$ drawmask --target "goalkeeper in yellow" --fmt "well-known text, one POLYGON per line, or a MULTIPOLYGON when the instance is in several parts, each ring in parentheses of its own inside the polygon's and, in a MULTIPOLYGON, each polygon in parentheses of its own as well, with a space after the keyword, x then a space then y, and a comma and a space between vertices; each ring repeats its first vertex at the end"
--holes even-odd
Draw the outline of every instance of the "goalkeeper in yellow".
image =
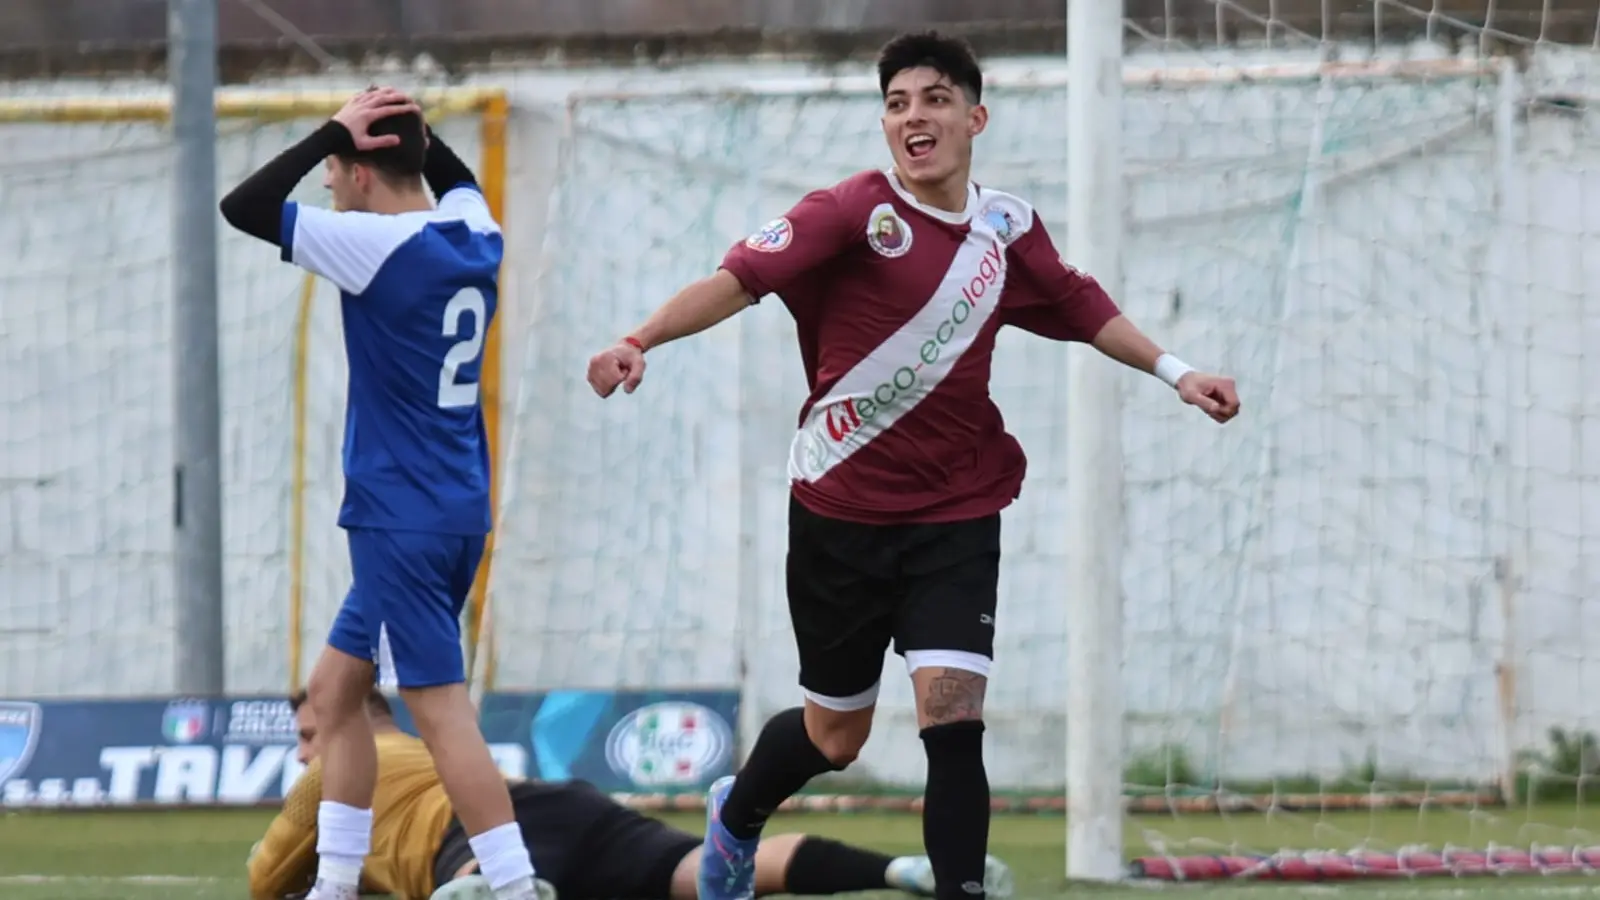
MULTIPOLYGON (((586 782, 516 781, 510 786, 515 818, 533 858, 538 861, 540 900, 695 900, 701 838, 625 808, 586 782)), ((477 869, 467 835, 453 813, 430 754, 421 741, 399 730, 384 695, 372 690, 365 702, 376 738, 378 765, 371 850, 362 870, 362 893, 394 895, 406 900, 489 900, 494 894, 477 869)), ((755 893, 817 895, 891 889, 933 897, 934 879, 927 856, 893 857, 819 837, 788 833, 762 839, 756 857, 755 893)), ((300 761, 308 765, 248 861, 250 892, 254 900, 276 900, 299 896, 310 888, 317 872, 317 813, 322 794, 317 725, 303 691, 289 700, 297 718, 300 761)), ((1010 895, 1012 875, 1002 862, 989 857, 985 889, 990 899, 1010 895)))

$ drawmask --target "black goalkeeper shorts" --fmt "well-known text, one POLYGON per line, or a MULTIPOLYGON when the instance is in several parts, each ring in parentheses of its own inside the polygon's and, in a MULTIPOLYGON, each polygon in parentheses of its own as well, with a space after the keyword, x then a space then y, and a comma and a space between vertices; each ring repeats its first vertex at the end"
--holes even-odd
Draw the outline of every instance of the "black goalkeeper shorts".
MULTIPOLYGON (((587 782, 527 782, 516 783, 510 788, 514 814, 533 861, 537 876, 553 885, 562 900, 669 900, 673 875, 683 859, 701 843, 701 839, 625 808, 587 782)), ((434 861, 435 887, 451 881, 459 870, 474 859, 467 835, 458 819, 451 821, 434 861)))

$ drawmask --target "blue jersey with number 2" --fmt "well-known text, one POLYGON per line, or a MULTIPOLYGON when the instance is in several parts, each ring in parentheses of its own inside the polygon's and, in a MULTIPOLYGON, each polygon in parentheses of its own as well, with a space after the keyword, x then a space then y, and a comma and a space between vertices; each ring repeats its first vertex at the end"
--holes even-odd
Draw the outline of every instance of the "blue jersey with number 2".
POLYGON ((480 192, 469 185, 448 191, 435 210, 389 215, 336 211, 287 203, 282 220, 283 258, 336 284, 342 292, 342 316, 349 371, 343 458, 346 490, 338 521, 341 526, 483 536, 491 529, 489 457, 479 387, 484 338, 497 306, 497 276, 503 256, 503 238, 480 192))

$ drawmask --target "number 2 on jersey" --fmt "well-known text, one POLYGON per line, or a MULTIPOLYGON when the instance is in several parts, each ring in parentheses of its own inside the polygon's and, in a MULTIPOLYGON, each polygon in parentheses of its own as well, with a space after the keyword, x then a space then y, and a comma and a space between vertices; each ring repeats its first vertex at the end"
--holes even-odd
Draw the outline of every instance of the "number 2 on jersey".
POLYGON ((479 401, 479 385, 476 381, 461 383, 456 381, 460 367, 476 360, 482 351, 486 322, 486 304, 481 291, 467 287, 454 296, 445 307, 442 325, 442 335, 446 337, 460 337, 463 329, 463 313, 471 313, 471 323, 464 326, 470 329, 469 336, 451 346, 444 358, 440 372, 437 405, 441 408, 456 408, 472 406, 479 401))

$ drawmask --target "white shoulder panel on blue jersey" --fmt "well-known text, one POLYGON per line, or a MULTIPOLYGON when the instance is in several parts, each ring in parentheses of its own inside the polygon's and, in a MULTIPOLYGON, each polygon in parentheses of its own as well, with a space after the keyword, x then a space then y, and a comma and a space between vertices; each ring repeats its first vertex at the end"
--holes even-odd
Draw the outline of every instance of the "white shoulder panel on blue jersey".
POLYGON ((447 191, 438 204, 439 217, 459 219, 475 231, 492 234, 500 234, 500 226, 494 219, 483 195, 476 187, 462 185, 447 191))
POLYGON ((283 258, 317 275, 327 278, 345 292, 355 295, 363 293, 395 250, 426 227, 433 218, 426 214, 385 215, 360 212, 343 212, 289 202, 285 204, 282 231, 283 258))
POLYGON ((1032 229, 1035 221, 1035 211, 1031 204, 1011 194, 981 187, 978 193, 978 216, 994 229, 1003 243, 1009 245, 1032 229))
POLYGON ((363 293, 396 249, 433 223, 460 222, 476 233, 499 236, 500 228, 492 216, 482 193, 473 186, 461 186, 448 191, 434 210, 389 215, 359 212, 343 212, 286 202, 282 228, 283 259, 330 280, 342 290, 355 296, 363 293))

